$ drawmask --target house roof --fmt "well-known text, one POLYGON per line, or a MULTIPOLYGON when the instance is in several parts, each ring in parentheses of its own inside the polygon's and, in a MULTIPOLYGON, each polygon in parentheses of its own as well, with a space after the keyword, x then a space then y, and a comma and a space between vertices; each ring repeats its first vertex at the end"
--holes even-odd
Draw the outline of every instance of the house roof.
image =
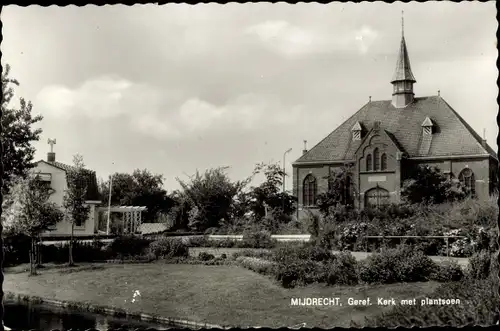
POLYGON ((424 156, 430 157, 435 156, 451 156, 489 154, 497 159, 495 151, 489 146, 483 147, 481 138, 445 100, 439 96, 415 98, 413 102, 403 109, 395 108, 390 100, 374 101, 369 102, 331 133, 306 153, 299 158, 295 163, 318 161, 332 161, 349 160, 353 158, 355 152, 363 141, 353 141, 351 131, 356 122, 359 122, 370 131, 376 121, 380 122, 380 128, 386 131, 391 138, 409 157, 424 156), (421 144, 422 132, 422 124, 428 116, 435 128, 427 153, 422 154, 421 144))
MULTIPOLYGON (((87 174, 86 185, 87 183, 87 195, 86 200, 99 200, 100 196, 98 190, 96 174, 94 171, 87 169, 83 169, 87 174)), ((41 160, 36 163, 43 162, 52 166, 58 168, 66 172, 77 169, 73 166, 69 165, 59 162, 55 161, 51 162, 43 160, 41 160)))

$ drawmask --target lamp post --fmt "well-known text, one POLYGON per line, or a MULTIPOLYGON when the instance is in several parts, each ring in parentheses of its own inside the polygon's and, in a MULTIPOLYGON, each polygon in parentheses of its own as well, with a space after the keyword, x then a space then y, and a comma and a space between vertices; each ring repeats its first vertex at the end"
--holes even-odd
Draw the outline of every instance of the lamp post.
MULTIPOLYGON (((111 174, 110 177, 109 192, 108 205, 107 222, 106 235, 109 235, 110 229, 110 218, 111 204, 112 190, 112 186, 113 174, 111 174)), ((114 163, 113 164, 114 166, 114 163)))
POLYGON ((286 155, 292 151, 292 148, 290 148, 284 152, 283 157, 283 192, 282 201, 282 205, 283 213, 285 210, 285 190, 286 170, 285 165, 286 155))

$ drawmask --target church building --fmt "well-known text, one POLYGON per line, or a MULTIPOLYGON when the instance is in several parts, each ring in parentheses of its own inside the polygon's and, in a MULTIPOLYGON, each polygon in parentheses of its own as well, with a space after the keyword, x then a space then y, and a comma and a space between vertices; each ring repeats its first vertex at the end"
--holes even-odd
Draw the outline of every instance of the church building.
POLYGON ((435 96, 415 97, 414 92, 415 77, 412 72, 404 34, 401 39, 399 54, 394 75, 392 79, 392 100, 370 101, 310 150, 305 146, 302 156, 293 163, 293 191, 298 200, 298 218, 302 217, 306 209, 315 211, 318 194, 328 191, 329 175, 342 167, 350 167, 352 172, 351 184, 355 193, 355 206, 361 209, 367 207, 399 202, 402 183, 406 178, 405 170, 417 165, 436 166, 444 173, 461 181, 480 199, 487 199, 496 189, 498 158, 494 150, 471 127, 439 94, 435 96))

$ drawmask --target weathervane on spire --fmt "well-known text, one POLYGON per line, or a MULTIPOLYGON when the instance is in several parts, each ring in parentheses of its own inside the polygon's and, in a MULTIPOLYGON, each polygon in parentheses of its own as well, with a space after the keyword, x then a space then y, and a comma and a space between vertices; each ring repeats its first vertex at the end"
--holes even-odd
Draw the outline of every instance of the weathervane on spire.
POLYGON ((401 20, 402 28, 402 35, 404 38, 404 10, 402 10, 402 16, 401 20))

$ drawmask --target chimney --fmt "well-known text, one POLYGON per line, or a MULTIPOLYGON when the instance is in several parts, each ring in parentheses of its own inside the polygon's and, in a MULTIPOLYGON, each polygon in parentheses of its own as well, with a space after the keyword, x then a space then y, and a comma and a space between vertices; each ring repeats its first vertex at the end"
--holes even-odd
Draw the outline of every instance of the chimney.
POLYGON ((47 155, 47 162, 55 162, 55 153, 53 152, 48 152, 47 155))
POLYGON ((486 143, 486 129, 483 129, 483 137, 481 143, 484 149, 485 147, 486 149, 487 144, 486 143))
POLYGON ((302 150, 303 155, 307 153, 308 152, 307 147, 307 140, 304 140, 304 147, 303 152, 302 150))

